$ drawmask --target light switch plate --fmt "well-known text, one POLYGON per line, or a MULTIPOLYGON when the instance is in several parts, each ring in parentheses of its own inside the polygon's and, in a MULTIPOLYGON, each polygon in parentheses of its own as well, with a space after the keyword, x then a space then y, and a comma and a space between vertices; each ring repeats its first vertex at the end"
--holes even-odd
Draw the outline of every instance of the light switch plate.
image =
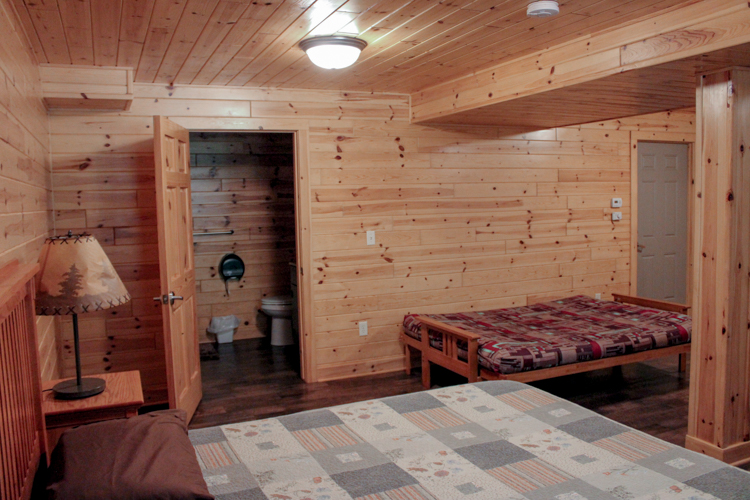
POLYGON ((367 245, 376 245, 375 232, 374 230, 369 230, 371 231, 367 231, 366 236, 367 234, 367 245))
POLYGON ((623 202, 622 198, 612 198, 611 203, 611 208, 620 208, 623 206, 623 202))
POLYGON ((358 323, 359 331, 359 335, 362 336, 367 336, 368 334, 368 325, 367 321, 362 321, 358 323))
POLYGON ((622 220, 622 212, 613 212, 611 216, 611 220, 614 221, 618 221, 622 220))

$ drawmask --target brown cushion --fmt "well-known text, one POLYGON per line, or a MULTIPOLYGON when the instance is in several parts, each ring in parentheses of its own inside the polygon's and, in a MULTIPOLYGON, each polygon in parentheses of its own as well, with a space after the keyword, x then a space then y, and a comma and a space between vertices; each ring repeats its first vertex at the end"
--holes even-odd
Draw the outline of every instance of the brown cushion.
POLYGON ((64 432, 53 453, 47 490, 51 499, 130 499, 213 499, 206 486, 192 446, 188 438, 184 412, 177 410, 169 410, 150 413, 128 419, 113 420, 77 427, 64 432))

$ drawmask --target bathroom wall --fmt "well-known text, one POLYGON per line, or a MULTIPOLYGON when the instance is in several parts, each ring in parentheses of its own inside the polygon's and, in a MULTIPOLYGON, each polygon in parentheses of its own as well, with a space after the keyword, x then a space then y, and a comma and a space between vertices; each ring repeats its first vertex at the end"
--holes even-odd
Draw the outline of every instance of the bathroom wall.
POLYGON ((195 132, 190 134, 193 217, 195 232, 234 231, 234 235, 214 236, 198 236, 194 238, 197 280, 198 328, 202 341, 214 340, 205 333, 211 317, 233 314, 240 318, 241 323, 234 340, 261 337, 266 334, 267 318, 258 312, 263 297, 289 293, 289 262, 294 260, 295 235, 293 135, 273 133, 231 133, 195 132), (229 282, 229 296, 217 270, 221 257, 231 252, 238 254, 245 261, 246 271, 242 280, 229 282))

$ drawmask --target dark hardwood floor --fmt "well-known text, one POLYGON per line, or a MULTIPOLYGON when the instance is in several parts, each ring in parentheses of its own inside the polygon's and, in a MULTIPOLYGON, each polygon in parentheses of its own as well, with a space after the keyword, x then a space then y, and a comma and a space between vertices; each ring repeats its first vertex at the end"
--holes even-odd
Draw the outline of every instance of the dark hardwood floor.
MULTIPOLYGON (((219 345, 220 360, 202 361, 203 399, 191 423, 191 429, 266 418, 334 405, 413 392, 422 390, 418 369, 412 376, 399 373, 328 382, 305 384, 298 376, 298 355, 295 348, 273 348, 264 340, 254 339, 219 345)), ((657 360, 532 383, 536 387, 576 403, 604 416, 674 444, 683 446, 687 427, 688 397, 688 372, 678 373, 676 356, 657 360)), ((433 383, 442 386, 463 383, 467 380, 436 367, 433 371, 433 383)))
POLYGON ((305 384, 299 376, 299 356, 297 347, 271 347, 266 339, 238 340, 230 344, 218 344, 220 360, 201 361, 203 388, 203 398, 190 424, 190 428, 198 428, 272 417, 296 412, 352 402, 414 392, 422 389, 419 377, 408 377, 402 373, 359 378, 340 381, 305 384))

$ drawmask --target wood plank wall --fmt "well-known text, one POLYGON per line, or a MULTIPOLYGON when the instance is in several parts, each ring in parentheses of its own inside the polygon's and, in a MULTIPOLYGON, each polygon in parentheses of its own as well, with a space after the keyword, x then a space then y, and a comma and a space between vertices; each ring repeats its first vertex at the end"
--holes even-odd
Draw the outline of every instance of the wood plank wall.
POLYGON ((193 222, 195 232, 234 231, 233 235, 195 237, 198 320, 198 331, 202 341, 214 340, 205 333, 212 316, 236 315, 240 320, 240 326, 235 333, 235 340, 261 337, 267 334, 268 320, 258 312, 263 297, 290 294, 290 273, 288 264, 295 256, 294 181, 293 135, 269 133, 195 132, 190 134, 193 222), (229 281, 229 297, 225 291, 225 285, 218 272, 218 264, 226 253, 237 253, 245 262, 245 274, 241 281, 229 281))
MULTIPOLYGON (((107 337, 131 331, 139 324, 160 325, 151 297, 157 295, 151 114, 162 114, 193 130, 275 130, 308 129, 310 134, 309 155, 312 221, 314 327, 312 356, 317 380, 326 380, 403 369, 403 356, 397 337, 401 318, 407 312, 442 312, 510 306, 575 293, 629 292, 630 131, 694 131, 693 111, 666 113, 604 123, 511 135, 495 128, 433 128, 408 124, 409 103, 405 96, 354 93, 167 86, 137 84, 131 111, 106 113, 56 112, 51 119, 56 218, 59 227, 86 227, 109 241, 107 249, 135 299, 119 318, 107 320, 97 334, 101 345, 86 355, 99 367, 125 368, 111 361, 126 357, 124 348, 103 349, 107 337), (610 197, 624 198, 624 220, 614 226, 610 221, 610 197), (376 230, 376 246, 367 247, 364 231, 376 230), (368 320, 369 336, 360 338, 356 323, 368 320)), ((129 365, 153 366, 161 353, 151 342, 128 352, 129 365)), ((144 374, 144 385, 154 398, 159 382, 153 372, 144 374)))
MULTIPOLYGON (((51 181, 49 154, 49 128, 47 114, 42 101, 42 94, 38 68, 22 30, 16 19, 13 7, 8 0, 1 0, 0 5, 0 70, 0 265, 15 259, 25 263, 36 260, 44 240, 51 232, 53 227, 51 181)), ((38 317, 40 357, 45 361, 40 365, 44 380, 58 378, 59 368, 55 321, 52 317, 38 317)))

